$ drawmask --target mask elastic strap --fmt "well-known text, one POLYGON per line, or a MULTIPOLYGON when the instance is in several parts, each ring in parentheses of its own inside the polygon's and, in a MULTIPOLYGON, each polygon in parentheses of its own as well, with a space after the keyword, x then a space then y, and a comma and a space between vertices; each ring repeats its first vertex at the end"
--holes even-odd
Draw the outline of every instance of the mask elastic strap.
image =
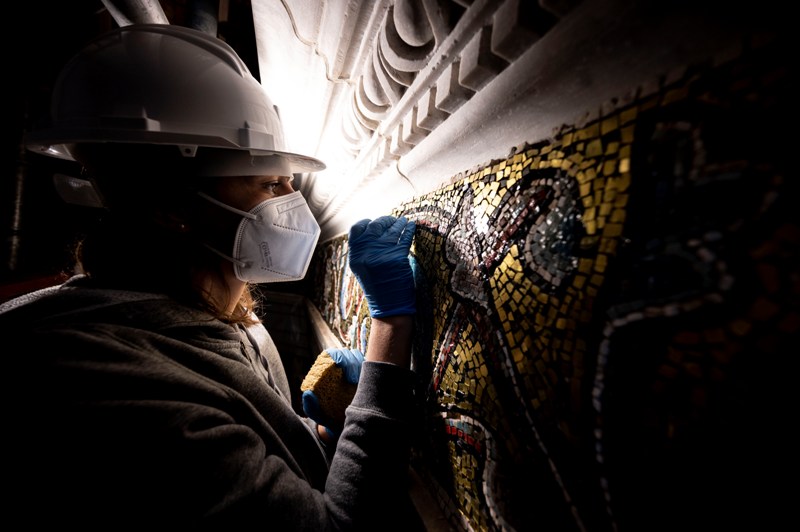
POLYGON ((258 219, 258 216, 248 212, 237 209, 222 202, 208 195, 201 191, 195 192, 201 197, 222 208, 240 215, 253 220, 258 219))
POLYGON ((236 259, 221 252, 215 248, 209 245, 210 244, 203 243, 204 248, 205 247, 222 258, 227 260, 241 267, 245 267, 247 263, 236 259))
MULTIPOLYGON (((195 192, 201 197, 222 208, 250 219, 257 219, 257 216, 230 206, 200 191, 195 192)), ((246 266, 246 263, 223 253, 206 243, 202 245, 222 258, 239 266, 242 267, 246 266)))

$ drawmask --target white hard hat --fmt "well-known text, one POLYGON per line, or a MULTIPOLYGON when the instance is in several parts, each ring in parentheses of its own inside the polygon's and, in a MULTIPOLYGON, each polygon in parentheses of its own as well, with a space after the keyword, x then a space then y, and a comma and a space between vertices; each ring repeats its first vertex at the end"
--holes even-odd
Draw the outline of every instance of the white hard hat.
POLYGON ((75 159, 69 148, 77 144, 102 142, 176 145, 184 156, 201 158, 209 176, 276 174, 320 171, 326 166, 316 158, 286 152, 281 122, 275 107, 262 87, 233 49, 223 41, 198 30, 174 25, 158 24, 135 24, 117 28, 95 39, 65 65, 54 86, 51 111, 52 121, 47 128, 31 131, 25 142, 29 150, 66 159, 75 159))

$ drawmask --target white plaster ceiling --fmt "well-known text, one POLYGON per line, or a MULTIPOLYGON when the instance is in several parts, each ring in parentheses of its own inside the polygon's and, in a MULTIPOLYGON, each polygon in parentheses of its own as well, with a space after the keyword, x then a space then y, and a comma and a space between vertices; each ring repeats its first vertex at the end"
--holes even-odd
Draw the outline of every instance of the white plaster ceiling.
POLYGON ((391 172, 380 175, 380 191, 365 198, 356 194, 364 184, 364 171, 358 168, 358 141, 368 142, 371 138, 358 139, 359 132, 347 128, 347 121, 352 119, 353 98, 364 62, 370 60, 376 30, 391 3, 386 1, 329 0, 324 2, 313 0, 256 0, 252 2, 261 81, 273 101, 278 107, 283 122, 288 149, 320 158, 327 164, 326 170, 302 179, 302 189, 323 227, 323 237, 332 237, 344 231, 355 221, 387 214, 400 200, 412 197, 414 190, 406 181, 391 172))
POLYGON ((353 221, 387 214, 404 201, 426 193, 477 167, 508 156, 515 147, 548 139, 560 126, 595 117, 610 105, 622 104, 636 90, 656 83, 692 63, 723 58, 739 49, 742 29, 764 22, 743 10, 726 9, 726 17, 716 17, 714 4, 678 3, 660 6, 627 0, 251 0, 261 81, 281 113, 289 149, 323 159, 328 169, 302 179, 301 188, 322 227, 322 241, 346 232, 353 221))

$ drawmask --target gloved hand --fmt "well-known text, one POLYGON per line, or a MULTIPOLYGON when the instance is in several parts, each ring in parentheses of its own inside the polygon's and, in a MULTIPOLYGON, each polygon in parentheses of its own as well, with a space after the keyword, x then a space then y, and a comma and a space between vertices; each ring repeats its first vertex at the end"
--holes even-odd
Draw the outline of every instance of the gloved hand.
POLYGON ((371 317, 377 318, 395 315, 412 314, 416 313, 416 300, 414 280, 409 258, 409 253, 416 226, 415 221, 409 221, 404 217, 383 216, 373 220, 366 219, 358 222, 351 227, 349 234, 349 267, 360 283, 369 307, 371 317))
POLYGON ((345 417, 345 410, 352 400, 354 395, 360 375, 361 367, 365 357, 358 349, 336 348, 326 348, 318 357, 301 384, 303 409, 307 416, 319 424, 327 428, 330 435, 336 437, 342 430, 345 417))

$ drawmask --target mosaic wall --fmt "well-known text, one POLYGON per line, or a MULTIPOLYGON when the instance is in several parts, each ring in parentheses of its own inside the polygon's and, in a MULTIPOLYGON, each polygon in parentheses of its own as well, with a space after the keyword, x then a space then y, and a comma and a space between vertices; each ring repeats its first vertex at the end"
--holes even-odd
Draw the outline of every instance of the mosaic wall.
MULTIPOLYGON (((770 54, 747 50, 733 62, 689 69, 676 81, 637 93, 586 123, 563 127, 553 138, 519 148, 507 158, 452 178, 451 184, 398 206, 393 214, 407 216, 419 223, 413 249, 420 311, 417 316, 413 366, 419 378, 420 425, 415 429, 414 466, 454 530, 639 531, 724 529, 768 508, 773 484, 765 469, 781 466, 779 449, 784 426, 779 415, 790 354, 797 354, 800 308, 798 183, 786 173, 790 142, 781 132, 783 102, 791 102, 787 71, 770 54)), ((315 259, 316 306, 345 345, 366 349, 370 322, 360 289, 347 266, 347 239, 342 236, 321 246, 315 259)))

